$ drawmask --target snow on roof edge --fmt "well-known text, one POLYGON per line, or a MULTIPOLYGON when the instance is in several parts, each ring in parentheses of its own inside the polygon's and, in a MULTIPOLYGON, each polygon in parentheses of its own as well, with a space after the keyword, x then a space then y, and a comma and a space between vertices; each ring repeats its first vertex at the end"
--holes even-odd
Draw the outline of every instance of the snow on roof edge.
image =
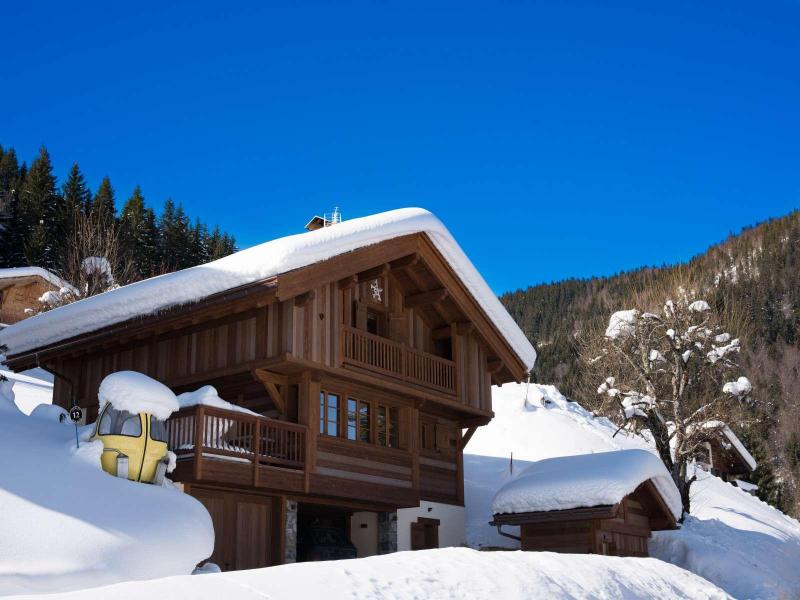
POLYGON ((48 270, 40 267, 32 266, 24 267, 12 267, 0 269, 0 279, 39 276, 60 289, 65 287, 71 290, 76 290, 73 286, 55 274, 48 270))
POLYGON ((406 235, 421 233, 426 234, 528 370, 532 369, 536 359, 536 352, 523 333, 447 229, 435 215, 421 208, 403 208, 343 222, 335 226, 275 239, 241 251, 212 262, 138 282, 25 319, 0 331, 0 343, 9 346, 8 354, 16 354, 49 345, 139 316, 150 315, 174 306, 194 303, 214 294, 281 274, 364 247, 406 235))
POLYGON ((492 514, 512 514, 530 512, 545 512, 616 504, 647 480, 652 482, 675 519, 680 519, 682 512, 682 503, 678 490, 660 459, 652 453, 643 449, 623 449, 611 451, 579 455, 555 457, 535 462, 499 489, 492 502, 492 514))

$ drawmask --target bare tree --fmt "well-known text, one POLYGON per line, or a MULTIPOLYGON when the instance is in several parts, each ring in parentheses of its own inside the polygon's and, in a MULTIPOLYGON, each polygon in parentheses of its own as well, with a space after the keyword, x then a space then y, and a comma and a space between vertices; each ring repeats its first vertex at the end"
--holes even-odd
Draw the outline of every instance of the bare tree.
POLYGON ((633 308, 613 313, 605 330, 596 332, 585 340, 582 357, 598 388, 593 408, 625 429, 652 441, 681 494, 684 515, 690 511, 690 488, 696 477, 689 475, 689 464, 703 454, 710 439, 719 435, 726 422, 741 421, 747 413, 746 407, 752 400, 752 387, 748 379, 742 376, 738 361, 741 341, 729 334, 728 329, 737 319, 723 308, 716 310, 694 293, 685 281, 677 280, 654 292, 634 294, 633 308))
POLYGON ((91 212, 87 214, 79 213, 74 214, 71 233, 65 241, 64 260, 60 275, 71 285, 56 292, 47 292, 40 299, 40 312, 108 291, 132 281, 135 273, 130 258, 123 256, 120 250, 117 224, 91 212))

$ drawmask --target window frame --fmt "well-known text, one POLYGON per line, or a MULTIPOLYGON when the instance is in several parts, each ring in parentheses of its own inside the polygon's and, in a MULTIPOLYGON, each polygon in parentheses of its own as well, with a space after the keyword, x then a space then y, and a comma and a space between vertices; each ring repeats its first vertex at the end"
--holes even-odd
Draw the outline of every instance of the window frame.
POLYGON ((351 442, 395 450, 407 451, 408 440, 402 437, 402 422, 404 413, 409 407, 377 399, 367 399, 358 389, 321 386, 319 393, 319 421, 320 425, 319 434, 351 442), (334 412, 336 416, 336 434, 329 433, 329 425, 334 412), (380 424, 381 420, 386 424, 385 437, 381 442, 380 424), (339 400, 335 412, 328 399, 332 396, 339 400))
POLYGON ((110 403, 107 403, 102 412, 97 422, 96 433, 97 436, 120 436, 135 439, 141 438, 144 432, 141 413, 132 413, 114 408, 110 403), (111 418, 110 411, 122 414, 123 413, 130 415, 123 420, 120 424, 124 426, 124 423, 136 417, 138 419, 139 427, 139 433, 135 435, 124 433, 122 433, 122 427, 120 427, 120 432, 118 433, 111 432, 107 433, 102 433, 101 428, 103 424, 103 420, 107 417, 111 418))

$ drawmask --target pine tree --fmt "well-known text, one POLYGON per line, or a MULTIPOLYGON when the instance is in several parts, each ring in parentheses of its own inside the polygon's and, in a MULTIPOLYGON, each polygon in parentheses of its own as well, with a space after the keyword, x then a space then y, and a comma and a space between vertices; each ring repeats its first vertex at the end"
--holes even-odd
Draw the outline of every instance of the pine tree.
POLYGON ((27 263, 53 269, 58 266, 58 249, 55 242, 59 238, 61 225, 60 219, 63 209, 63 199, 56 192, 57 184, 49 154, 43 145, 39 155, 31 166, 19 198, 19 208, 20 224, 24 238, 24 252, 27 263))
POLYGON ((109 222, 115 220, 116 212, 114 191, 111 185, 110 180, 107 176, 102 180, 99 188, 92 201, 91 211, 100 218, 109 222))
POLYGON ((140 187, 138 185, 130 198, 123 207, 120 217, 120 248, 121 254, 131 260, 138 278, 148 278, 156 273, 158 262, 158 232, 155 215, 152 210, 146 206, 140 187))
POLYGON ((24 245, 19 220, 19 204, 18 199, 23 181, 23 172, 19 166, 14 148, 10 148, 0 153, 0 267, 12 267, 24 264, 22 250, 24 245))
POLYGON ((64 201, 65 210, 71 219, 76 212, 84 211, 86 207, 90 205, 92 200, 92 195, 81 172, 77 163, 73 163, 70 172, 62 190, 64 201))

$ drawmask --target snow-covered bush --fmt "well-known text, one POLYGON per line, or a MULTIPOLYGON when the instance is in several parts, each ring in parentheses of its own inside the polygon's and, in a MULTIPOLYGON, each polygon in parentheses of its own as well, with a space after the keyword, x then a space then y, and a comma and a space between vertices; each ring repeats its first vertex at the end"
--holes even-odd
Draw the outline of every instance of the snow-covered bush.
POLYGON ((681 493, 685 514, 690 508, 689 491, 693 478, 687 478, 687 466, 704 451, 706 442, 719 435, 726 422, 740 421, 747 412, 743 410, 751 400, 752 387, 748 379, 742 375, 738 363, 740 341, 727 331, 725 324, 731 319, 682 286, 676 286, 663 292, 659 302, 639 300, 640 306, 615 312, 610 316, 607 328, 588 339, 584 351, 585 363, 598 382, 595 410, 611 419, 621 427, 652 440, 681 493))

